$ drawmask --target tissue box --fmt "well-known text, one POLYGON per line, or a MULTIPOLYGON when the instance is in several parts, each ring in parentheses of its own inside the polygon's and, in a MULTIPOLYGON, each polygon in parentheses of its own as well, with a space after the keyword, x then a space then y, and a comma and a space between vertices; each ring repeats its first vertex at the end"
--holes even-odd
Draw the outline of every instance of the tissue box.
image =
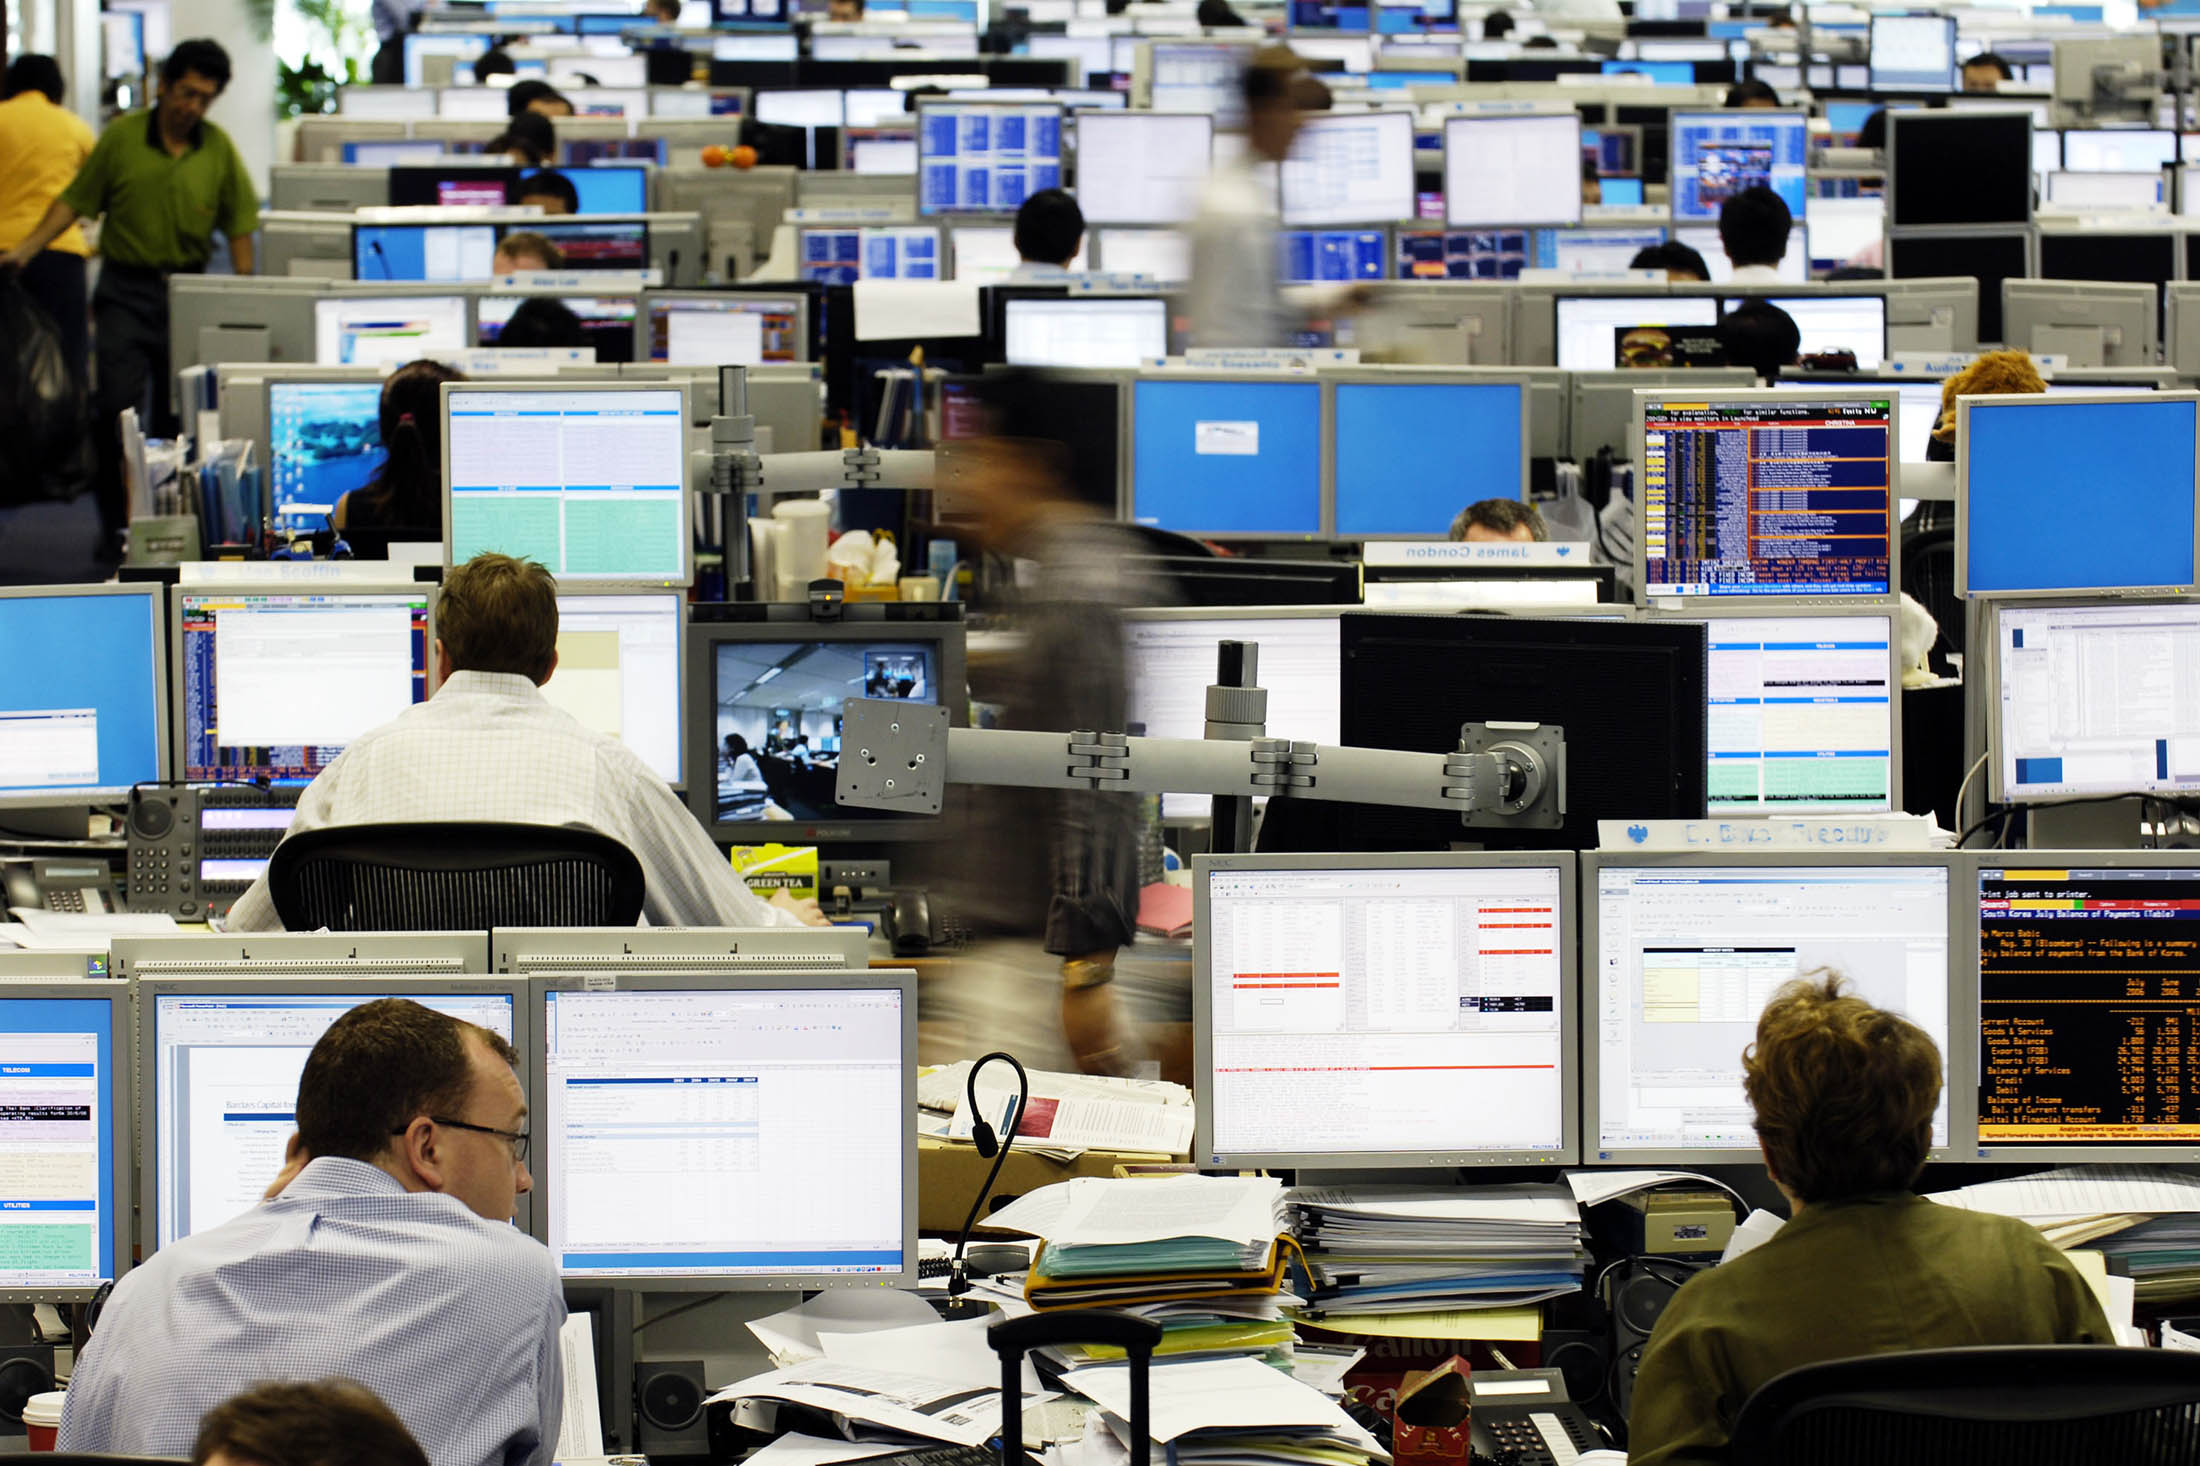
POLYGON ((793 847, 777 844, 730 847, 730 858, 733 869, 754 891, 768 899, 770 895, 783 890, 792 898, 814 898, 818 895, 819 857, 817 846, 793 847))
POLYGON ((1456 1354, 1434 1370, 1406 1375, 1394 1411, 1392 1454, 1395 1466, 1410 1466, 1415 1463, 1463 1463, 1470 1459, 1470 1419, 1469 1364, 1456 1354))

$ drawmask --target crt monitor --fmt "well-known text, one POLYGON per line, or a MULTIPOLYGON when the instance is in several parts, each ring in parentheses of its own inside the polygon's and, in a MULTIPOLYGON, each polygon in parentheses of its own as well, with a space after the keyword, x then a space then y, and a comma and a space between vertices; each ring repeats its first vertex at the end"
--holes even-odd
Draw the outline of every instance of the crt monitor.
POLYGON ((486 550, 535 559, 559 577, 687 584, 692 575, 687 444, 687 389, 683 384, 631 383, 573 386, 458 382, 443 384, 447 565, 459 565, 486 550))
POLYGON ((1891 390, 1689 392, 1685 387, 1637 393, 1640 432, 1635 459, 1639 467, 1636 579, 1647 600, 1740 597, 1887 599, 1894 594, 1896 399, 1891 390))
POLYGON ((1958 78, 1956 50, 1958 21, 1953 15, 1873 15, 1869 23, 1869 83, 1873 90, 1951 91, 1958 78))
POLYGON ((1030 195, 1060 185, 1063 173, 1063 108, 1054 103, 932 103, 919 107, 917 128, 919 148, 918 208, 923 215, 964 212, 1013 214, 1030 195))
POLYGON ((2089 590, 2192 590, 2195 586, 2196 483, 2200 483, 2200 393, 2067 394, 1957 399, 1957 590, 1969 595, 2074 593, 2089 590), (2073 484, 2087 484, 2083 533, 2070 533, 2073 484))
POLYGON ((645 220, 632 219, 550 220, 505 227, 505 233, 521 228, 541 234, 559 248, 565 271, 606 270, 638 272, 651 267, 650 228, 645 220))
POLYGON ((408 297, 363 295, 327 297, 315 300, 315 361, 321 365, 397 366, 427 356, 449 356, 467 349, 467 300, 459 295, 408 297))
POLYGON ((0 646, 18 649, 0 686, 0 808, 122 801, 136 784, 161 780, 168 772, 161 586, 151 584, 0 587, 0 646), (29 655, 34 648, 69 649, 66 655, 29 655))
POLYGON ((605 214, 626 215, 648 212, 650 168, 645 162, 631 162, 575 167, 559 170, 574 186, 578 201, 577 213, 584 216, 605 214))
MULTIPOLYGON (((574 314, 582 336, 578 344, 593 349, 597 363, 610 364, 630 362, 634 355, 638 301, 634 295, 587 296, 558 293, 542 296, 574 314)), ((529 297, 522 295, 484 295, 477 302, 477 331, 479 346, 493 348, 503 344, 504 328, 529 297)))
MULTIPOLYGON (((1859 997, 1909 1019, 1934 1040, 1951 1072, 1962 1063, 1950 1047, 1950 969, 1961 858, 1938 852, 1649 855, 1626 851, 1583 856, 1584 1069, 1584 1159, 1594 1162, 1705 1164, 1755 1162, 1759 1147, 1743 1082, 1743 1058, 1765 1004, 1788 982, 1828 970, 1844 976, 1859 997)), ((1951 1155, 1950 1084, 1947 1075, 1932 1124, 1931 1154, 1943 1160, 1951 1155)))
POLYGON ((2192 922, 2200 912, 2200 864, 2189 850, 2159 852, 2031 852, 2020 857, 1982 856, 1975 867, 1976 957, 1976 1009, 1957 1017, 1975 1019, 1978 1157, 1989 1161, 2187 1162, 2200 1133, 2187 1057, 2191 1020, 2192 922))
POLYGON ((1195 1162, 1202 1165, 1343 1168, 1569 1163, 1576 1153, 1574 856, 1551 854, 1231 855, 1198 857, 1194 871, 1195 1162))
POLYGON ((487 280, 493 275, 498 226, 491 223, 408 224, 353 223, 353 278, 363 281, 428 281, 452 283, 487 280))
POLYGON ((177 777, 190 782, 260 780, 303 785, 334 760, 352 740, 426 699, 431 641, 430 586, 371 588, 332 584, 251 587, 184 587, 176 590, 177 777))
POLYGON ((1896 229, 1937 225, 2029 224, 2033 203, 2031 115, 2023 111, 1999 112, 1893 109, 1887 113, 1889 224, 1896 229))
POLYGON ((389 168, 388 203, 393 206, 502 207, 513 201, 513 192, 521 176, 519 169, 487 162, 475 163, 453 160, 424 165, 400 165, 389 168))
POLYGON ((1341 538, 1396 537, 1440 540, 1464 505, 1486 498, 1526 499, 1528 479, 1528 383, 1523 379, 1490 378, 1474 380, 1367 373, 1331 376, 1331 473, 1334 533, 1341 538))
POLYGON ((568 1280, 649 1289, 731 1289, 914 1286, 917 1277, 915 1132, 909 1121, 916 1098, 916 976, 905 970, 843 973, 800 971, 714 976, 638 975, 621 978, 618 991, 601 991, 585 976, 536 979, 542 1039, 533 1090, 544 1191, 536 1228, 568 1280))
POLYGON ((295 1108, 300 1077, 314 1044, 341 1015, 376 998, 403 997, 489 1030, 525 1054, 523 983, 489 976, 415 977, 343 974, 343 963, 322 960, 287 974, 146 977, 137 982, 143 1125, 140 1157, 147 1251, 231 1220, 253 1206, 282 1166, 285 1144, 296 1128, 295 1108))
POLYGON ((1445 118, 1443 133, 1446 223, 1466 228, 1578 223, 1582 218, 1581 174, 1582 138, 1580 116, 1569 109, 1565 114, 1445 118))
POLYGON ((1672 214, 1677 225, 1699 220, 1715 223, 1725 200, 1756 185, 1770 187, 1798 217, 1804 213, 1808 117, 1801 111, 1745 109, 1715 112, 1673 111, 1670 120, 1670 176, 1672 214))
POLYGON ((1380 223, 1414 218, 1416 207, 1414 154, 1415 116, 1408 111, 1314 114, 1305 119, 1289 156, 1280 167, 1281 220, 1287 225, 1312 226, 1380 223))
POLYGON ((646 359, 677 365, 755 365, 767 362, 794 362, 808 358, 808 304, 800 294, 705 292, 670 294, 650 291, 644 298, 649 335, 646 359))
POLYGON ((2200 783, 2200 748, 2188 731, 2200 723, 2200 693, 2184 672, 2200 649, 2200 602, 2085 599, 2046 602, 1996 601, 1989 606, 1993 643, 1988 699, 1991 797, 1998 802, 2022 803, 2128 795, 2186 798, 2200 783))
POLYGON ((1193 217, 1208 176, 1214 128, 1212 116, 1191 113, 1086 111, 1077 114, 1077 199, 1088 228, 1115 225, 1177 225, 1193 217))
POLYGON ((690 805, 717 839, 735 843, 937 839, 950 833, 944 819, 885 811, 844 809, 835 800, 844 707, 850 699, 887 699, 948 708, 952 725, 965 723, 964 628, 959 620, 917 618, 820 624, 804 616, 798 620, 753 619, 694 623, 689 629, 690 805))
POLYGON ((0 985, 0 1099, 12 1127, 0 1139, 0 1152, 14 1177, 0 1222, 0 1302, 86 1300, 130 1263, 132 1136, 129 984, 76 979, 62 982, 12 980, 0 985))
POLYGON ((343 495, 366 485, 387 459, 379 424, 382 383, 375 381, 322 381, 280 379, 267 382, 267 451, 273 510, 278 519, 288 516, 318 529, 343 495))
POLYGON ((584 590, 562 586, 558 598, 557 667, 542 691, 545 700, 566 711, 593 730, 618 739, 670 785, 683 786, 684 692, 681 676, 686 608, 684 594, 677 590, 584 590))
POLYGON ((1133 384, 1131 518, 1137 524, 1197 535, 1316 537, 1323 532, 1321 386, 1310 379, 1238 378, 1172 375, 1140 379, 1133 384))
POLYGON ((1671 366, 1671 333, 1674 328, 1693 328, 1705 333, 1714 332, 1720 315, 1716 298, 1708 296, 1657 295, 1641 296, 1605 295, 1559 296, 1554 298, 1556 366, 1567 371, 1608 371, 1624 366, 1671 366))
POLYGON ((1089 296, 1050 298, 1010 298, 1003 303, 1005 325, 1004 358, 1009 365, 1036 367, 1135 369, 1168 355, 1168 303, 1160 298, 1089 296))

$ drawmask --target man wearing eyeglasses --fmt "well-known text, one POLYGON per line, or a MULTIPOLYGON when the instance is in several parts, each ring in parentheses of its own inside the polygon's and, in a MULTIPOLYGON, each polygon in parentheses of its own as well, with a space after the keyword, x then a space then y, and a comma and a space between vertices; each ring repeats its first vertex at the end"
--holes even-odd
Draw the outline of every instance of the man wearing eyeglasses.
POLYGON ((345 1377, 365 1383, 393 1407, 436 1466, 548 1466, 559 1432, 563 1404, 557 1335, 566 1315, 556 1267, 547 1249, 510 1225, 517 1199, 533 1185, 526 1163, 528 1114, 510 1046, 499 1036, 406 999, 378 999, 344 1013, 316 1043, 301 1073, 289 1162, 267 1200, 232 1221, 174 1242, 120 1280, 72 1379, 60 1432, 63 1451, 187 1456, 206 1410, 261 1381, 345 1377))

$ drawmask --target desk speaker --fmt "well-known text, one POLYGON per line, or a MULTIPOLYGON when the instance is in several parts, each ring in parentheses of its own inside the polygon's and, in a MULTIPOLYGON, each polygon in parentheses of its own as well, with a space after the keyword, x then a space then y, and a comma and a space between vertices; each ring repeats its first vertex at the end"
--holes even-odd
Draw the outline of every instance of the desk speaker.
POLYGON ((1634 1385, 1642 1356, 1656 1324, 1673 1296, 1699 1268, 1667 1258, 1648 1259, 1632 1257, 1605 1276, 1604 1295, 1610 1316, 1613 1368, 1613 1404, 1623 1420, 1630 1412, 1634 1385))
POLYGON ((639 1451, 650 1458, 709 1455, 709 1444, 705 1407, 704 1364, 700 1361, 649 1361, 635 1365, 635 1390, 639 1451))

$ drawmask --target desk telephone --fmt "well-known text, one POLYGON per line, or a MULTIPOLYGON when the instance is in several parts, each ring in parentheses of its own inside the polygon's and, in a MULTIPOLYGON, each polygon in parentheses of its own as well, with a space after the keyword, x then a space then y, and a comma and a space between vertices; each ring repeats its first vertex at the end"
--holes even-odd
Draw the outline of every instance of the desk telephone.
POLYGON ((108 865, 103 859, 13 859, 0 864, 0 872, 4 872, 5 905, 76 914, 97 914, 115 911, 108 865))
POLYGON ((1475 1370, 1468 1379, 1471 1416, 1470 1443, 1474 1452, 1507 1466, 1569 1466, 1585 1453, 1603 1447, 1603 1438, 1580 1406, 1570 1401, 1561 1371, 1554 1367, 1518 1370, 1475 1370))

